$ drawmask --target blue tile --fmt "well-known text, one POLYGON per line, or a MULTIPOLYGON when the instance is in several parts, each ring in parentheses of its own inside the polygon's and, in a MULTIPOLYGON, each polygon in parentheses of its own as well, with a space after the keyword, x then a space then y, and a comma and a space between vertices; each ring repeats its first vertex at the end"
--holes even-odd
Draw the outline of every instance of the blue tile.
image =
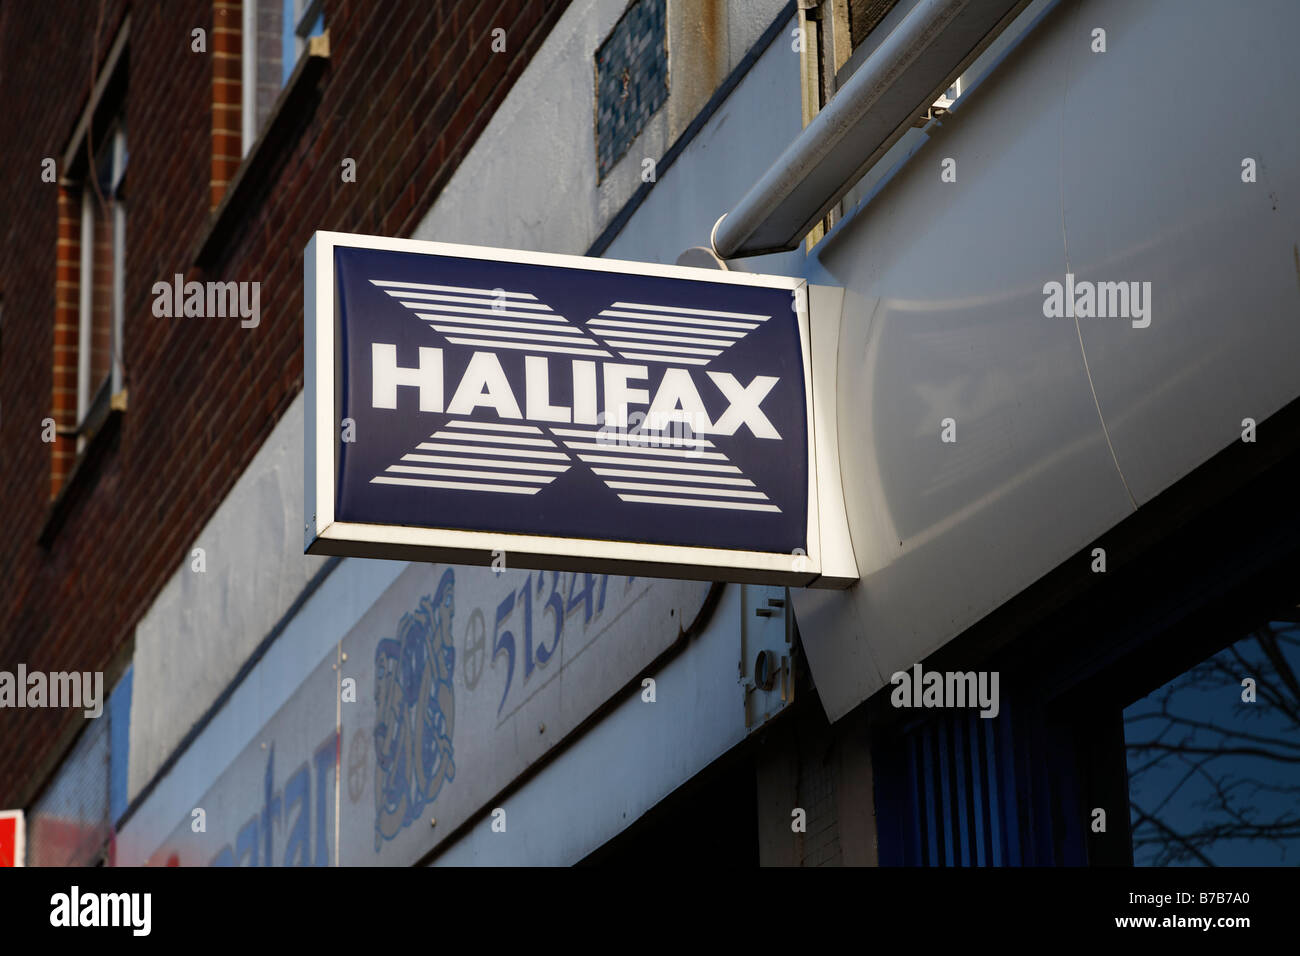
POLYGON ((635 0, 596 53, 597 79, 596 138, 599 177, 603 178, 626 152, 649 120, 666 101, 668 90, 666 35, 666 0, 635 0))

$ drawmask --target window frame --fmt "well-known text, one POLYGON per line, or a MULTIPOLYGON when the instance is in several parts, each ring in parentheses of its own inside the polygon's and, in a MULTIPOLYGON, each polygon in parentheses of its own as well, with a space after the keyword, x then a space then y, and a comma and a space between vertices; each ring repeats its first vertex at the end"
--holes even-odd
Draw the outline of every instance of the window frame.
POLYGON ((85 153, 86 173, 81 182, 80 239, 78 282, 77 394, 76 415, 77 453, 83 450, 88 436, 103 420, 115 395, 122 390, 123 376, 121 349, 124 310, 125 262, 125 204, 123 190, 128 160, 125 111, 120 106, 112 115, 106 140, 109 180, 103 197, 111 231, 111 279, 109 329, 109 369, 101 381, 91 382, 92 339, 95 329, 94 283, 96 266, 95 245, 96 195, 91 179, 100 175, 89 152, 85 153))
POLYGON ((318 20, 320 25, 320 34, 324 32, 324 0, 242 0, 240 88, 241 124, 240 151, 242 160, 248 156, 262 134, 265 124, 259 122, 258 111, 258 16, 261 3, 273 3, 280 7, 282 13, 280 31, 277 43, 281 52, 279 87, 281 91, 287 86, 294 69, 303 56, 318 20), (288 37, 292 37, 292 61, 286 63, 285 53, 288 37), (283 16, 287 12, 292 12, 292 17, 283 16))
MULTIPOLYGON (((321 29, 324 30, 324 0, 283 0, 287 4, 292 4, 296 14, 294 26, 294 66, 302 56, 317 19, 321 20, 321 29)), ((282 63, 282 73, 286 81, 292 72, 293 65, 286 71, 282 63)))
POLYGON ((57 162, 59 240, 54 251, 56 266, 51 404, 56 440, 50 443, 50 505, 38 541, 48 547, 66 517, 71 488, 89 480, 83 466, 104 447, 126 409, 124 346, 126 239, 126 196, 129 162, 127 131, 131 13, 123 14, 57 162), (102 378, 91 384, 93 332, 96 320, 94 235, 97 215, 101 226, 107 224, 106 242, 112 246, 98 262, 110 271, 98 307, 100 329, 107 332, 107 367, 102 378), (109 200, 101 207, 94 192, 109 200))

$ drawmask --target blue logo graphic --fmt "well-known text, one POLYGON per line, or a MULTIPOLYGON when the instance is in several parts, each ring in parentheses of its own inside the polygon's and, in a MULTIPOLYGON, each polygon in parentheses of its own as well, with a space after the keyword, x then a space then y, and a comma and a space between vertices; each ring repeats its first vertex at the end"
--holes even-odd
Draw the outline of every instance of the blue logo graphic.
POLYGON ((453 677, 455 658, 452 630, 454 611, 454 571, 445 569, 433 599, 425 595, 415 610, 402 616, 395 637, 379 641, 375 658, 377 712, 374 736, 377 757, 375 851, 422 815, 424 808, 435 801, 443 785, 455 779, 453 739, 455 709, 453 677))

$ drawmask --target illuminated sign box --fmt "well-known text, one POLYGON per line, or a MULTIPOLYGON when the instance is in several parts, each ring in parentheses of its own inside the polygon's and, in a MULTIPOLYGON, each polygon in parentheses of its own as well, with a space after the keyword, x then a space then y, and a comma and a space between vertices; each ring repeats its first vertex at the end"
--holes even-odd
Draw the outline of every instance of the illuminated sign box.
MULTIPOLYGON (((857 578, 846 536, 832 429, 819 460, 817 426, 833 420, 833 393, 815 417, 808 284, 799 279, 318 231, 305 251, 306 549, 308 553, 621 573, 839 587, 857 578)), ((822 323, 838 334, 838 296, 811 296, 833 304, 822 323)))

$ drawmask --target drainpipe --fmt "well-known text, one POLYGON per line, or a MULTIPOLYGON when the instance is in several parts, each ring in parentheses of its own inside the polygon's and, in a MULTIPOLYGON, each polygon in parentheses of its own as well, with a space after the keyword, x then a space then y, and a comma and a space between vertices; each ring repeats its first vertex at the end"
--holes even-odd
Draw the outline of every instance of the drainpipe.
POLYGON ((721 260, 792 250, 825 214, 943 92, 1030 0, 918 0, 907 14, 732 210, 719 218, 711 233, 711 245, 721 260))

